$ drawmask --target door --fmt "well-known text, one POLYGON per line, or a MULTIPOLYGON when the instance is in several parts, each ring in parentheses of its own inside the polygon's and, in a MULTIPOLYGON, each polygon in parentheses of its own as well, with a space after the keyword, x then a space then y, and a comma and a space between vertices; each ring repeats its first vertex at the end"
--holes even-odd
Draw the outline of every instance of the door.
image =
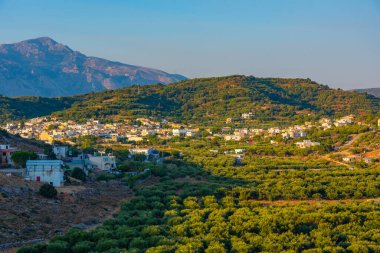
POLYGON ((40 182, 40 176, 37 176, 36 179, 37 182, 40 182))

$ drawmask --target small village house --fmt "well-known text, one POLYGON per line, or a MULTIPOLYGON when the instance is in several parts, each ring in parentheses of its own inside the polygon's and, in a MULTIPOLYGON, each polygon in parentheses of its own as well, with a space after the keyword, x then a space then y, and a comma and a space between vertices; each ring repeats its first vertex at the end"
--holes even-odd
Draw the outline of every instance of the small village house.
POLYGON ((12 156, 13 152, 17 151, 15 150, 17 149, 13 148, 9 145, 5 144, 0 144, 0 167, 6 167, 11 166, 13 165, 12 156))
POLYGON ((133 156, 137 154, 141 154, 145 155, 147 160, 156 160, 160 158, 160 154, 158 150, 151 148, 137 148, 133 149, 130 149, 129 151, 131 156, 133 156))
POLYGON ((53 148, 53 152, 56 156, 58 159, 62 159, 66 157, 67 155, 68 150, 68 146, 66 146, 54 145, 53 148))
POLYGON ((64 171, 63 162, 60 160, 28 160, 26 163, 25 179, 28 180, 48 183, 56 187, 63 186, 64 180, 64 171))
POLYGON ((116 169, 116 160, 115 156, 108 155, 104 155, 100 154, 102 155, 88 155, 88 163, 93 169, 98 170, 104 171, 108 171, 116 169))
POLYGON ((320 145, 320 143, 318 142, 314 142, 310 140, 304 140, 301 142, 297 142, 294 144, 298 147, 303 149, 312 147, 320 145))

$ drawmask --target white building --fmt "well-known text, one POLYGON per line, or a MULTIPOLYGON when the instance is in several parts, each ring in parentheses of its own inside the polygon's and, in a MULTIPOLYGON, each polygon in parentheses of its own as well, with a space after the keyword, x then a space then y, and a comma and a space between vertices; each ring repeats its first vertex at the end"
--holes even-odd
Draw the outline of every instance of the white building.
POLYGON ((141 154, 145 155, 147 159, 159 159, 160 157, 160 155, 159 151, 152 148, 136 148, 134 149, 129 149, 129 151, 132 156, 137 154, 141 154))
POLYGON ((239 141, 243 138, 239 135, 225 135, 224 138, 226 141, 232 141, 230 140, 239 141))
POLYGON ((62 146, 56 145, 54 146, 53 147, 53 152, 57 157, 57 158, 61 159, 66 157, 68 149, 68 147, 66 146, 62 146))
POLYGON ((10 145, 6 144, 0 144, 0 167, 4 167, 11 166, 13 165, 12 156, 12 155, 16 150, 16 149, 11 147, 10 145))
POLYGON ((95 156, 89 155, 88 160, 89 165, 91 165, 94 169, 98 169, 103 171, 107 171, 111 170, 116 169, 116 160, 114 156, 106 155, 95 156))
POLYGON ((28 180, 40 182, 44 182, 49 183, 56 187, 62 186, 64 182, 64 175, 63 162, 60 160, 28 160, 26 163, 26 172, 25 179, 28 180))
POLYGON ((250 119, 254 117, 254 114, 251 112, 247 112, 249 113, 243 113, 241 116, 242 119, 250 119))
POLYGON ((186 129, 173 129, 172 132, 173 136, 175 136, 186 135, 187 131, 186 129))
POLYGON ((304 140, 301 142, 297 142, 295 143, 297 147, 302 148, 302 149, 311 147, 320 145, 320 143, 318 142, 313 142, 310 140, 304 140))

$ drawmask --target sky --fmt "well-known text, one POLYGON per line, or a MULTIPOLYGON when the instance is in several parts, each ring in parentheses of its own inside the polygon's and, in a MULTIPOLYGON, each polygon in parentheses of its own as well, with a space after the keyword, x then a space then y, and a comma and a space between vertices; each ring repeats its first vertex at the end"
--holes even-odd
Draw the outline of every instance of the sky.
POLYGON ((309 78, 322 84, 346 89, 376 87, 380 87, 380 0, 176 0, 7 0, 0 0, 0 44, 47 36, 89 56, 95 56, 130 64, 156 68, 171 73, 178 73, 190 78, 199 77, 222 76, 234 74, 253 75, 259 77, 290 77, 309 78))

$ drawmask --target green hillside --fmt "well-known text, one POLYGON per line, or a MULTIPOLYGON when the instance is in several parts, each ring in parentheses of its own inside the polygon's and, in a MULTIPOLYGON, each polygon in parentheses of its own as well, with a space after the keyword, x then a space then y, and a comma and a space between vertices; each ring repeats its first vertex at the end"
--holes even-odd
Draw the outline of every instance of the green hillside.
POLYGON ((10 120, 16 120, 25 119, 47 115, 49 115, 53 112, 57 111, 62 110, 69 107, 77 99, 73 97, 52 98, 32 97, 24 97, 12 98, 0 96, 0 124, 10 120))
POLYGON ((134 86, 126 88, 95 93, 84 95, 68 109, 54 114, 65 119, 79 119, 94 118, 109 119, 128 118, 140 116, 156 116, 165 117, 184 122, 222 122, 228 117, 237 118, 244 112, 254 112, 257 118, 262 120, 295 119, 299 115, 339 115, 350 114, 363 115, 371 113, 377 113, 380 108, 380 100, 370 95, 330 88, 307 79, 260 78, 241 76, 227 76, 229 77, 210 78, 186 80, 168 85, 162 85, 134 86))
POLYGON ((287 121, 296 119, 307 115, 313 117, 321 116, 353 114, 357 115, 376 114, 380 108, 380 99, 367 94, 330 88, 307 79, 260 78, 241 76, 229 76, 225 77, 195 79, 178 82, 168 85, 157 84, 155 85, 135 86, 72 97, 49 98, 35 97, 20 97, 16 98, 0 97, 0 122, 48 115, 52 114, 63 119, 85 120, 89 118, 97 118, 107 120, 115 120, 129 118, 153 116, 163 117, 180 122, 201 123, 216 123, 224 122, 227 117, 238 119, 243 112, 254 112, 257 120, 264 121, 282 120, 287 121))

